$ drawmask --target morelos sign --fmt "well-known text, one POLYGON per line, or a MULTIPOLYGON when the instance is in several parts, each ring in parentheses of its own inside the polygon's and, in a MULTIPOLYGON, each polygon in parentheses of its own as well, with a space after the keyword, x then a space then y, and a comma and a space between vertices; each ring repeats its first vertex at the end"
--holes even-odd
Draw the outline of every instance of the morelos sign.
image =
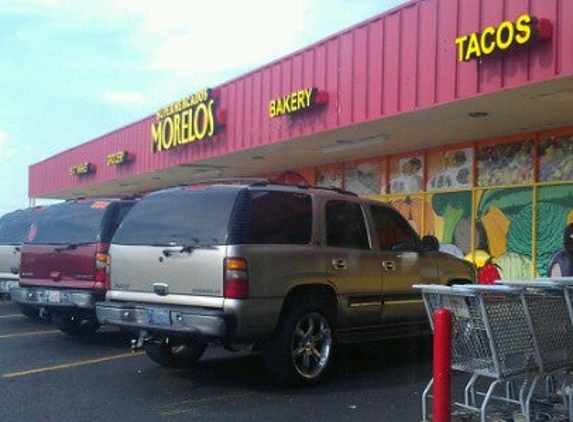
POLYGON ((293 114, 312 108, 320 104, 326 104, 328 101, 328 92, 320 91, 316 88, 306 88, 291 93, 280 98, 271 100, 269 104, 269 116, 272 118, 277 117, 282 115, 293 114))
POLYGON ((151 128, 151 146, 154 153, 184 145, 214 136, 218 127, 224 123, 217 120, 215 109, 215 98, 211 89, 206 89, 176 102, 168 106, 163 108, 156 113, 156 122, 152 123, 151 128))
POLYGON ((523 45, 536 40, 550 39, 552 35, 552 26, 549 20, 545 19, 539 19, 525 14, 518 17, 515 22, 509 21, 504 21, 496 27, 491 26, 487 27, 482 31, 458 37, 455 41, 457 48, 457 57, 460 62, 489 55, 497 51, 503 51, 515 45, 523 45))

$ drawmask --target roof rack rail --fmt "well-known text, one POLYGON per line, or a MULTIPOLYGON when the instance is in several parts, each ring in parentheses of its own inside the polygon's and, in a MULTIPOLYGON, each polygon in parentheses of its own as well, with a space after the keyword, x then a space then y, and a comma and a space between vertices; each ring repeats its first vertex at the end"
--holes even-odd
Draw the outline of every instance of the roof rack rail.
POLYGON ((354 192, 335 187, 331 186, 327 187, 319 186, 308 186, 311 188, 324 190, 333 191, 338 193, 355 197, 359 197, 357 196, 359 195, 354 192))
POLYGON ((304 184, 306 185, 300 184, 292 184, 269 180, 269 184, 281 186, 289 186, 296 187, 300 189, 314 189, 331 191, 346 195, 357 197, 358 195, 355 193, 350 191, 335 187, 331 186, 320 186, 312 185, 304 184))
POLYGON ((208 184, 216 184, 220 183, 233 184, 240 184, 255 185, 259 184, 264 185, 272 182, 266 178, 242 177, 230 177, 228 178, 224 178, 210 179, 200 180, 180 185, 181 186, 188 186, 208 184))
POLYGON ((244 177, 236 177, 234 178, 229 178, 209 179, 201 181, 192 182, 183 186, 190 186, 208 184, 228 183, 231 184, 244 184, 255 187, 259 186, 259 187, 272 185, 277 186, 293 187, 301 189, 314 189, 330 191, 349 196, 358 197, 357 193, 331 186, 330 187, 301 184, 292 184, 280 182, 266 178, 244 177))

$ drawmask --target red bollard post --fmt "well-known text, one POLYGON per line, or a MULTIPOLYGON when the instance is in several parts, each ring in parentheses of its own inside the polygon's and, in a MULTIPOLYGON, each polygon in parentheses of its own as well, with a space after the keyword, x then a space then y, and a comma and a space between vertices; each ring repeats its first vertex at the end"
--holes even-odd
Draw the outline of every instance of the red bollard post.
POLYGON ((452 317, 450 309, 440 308, 434 312, 434 331, 433 354, 433 400, 432 404, 433 414, 433 422, 451 422, 451 335, 452 331, 451 322, 452 317))

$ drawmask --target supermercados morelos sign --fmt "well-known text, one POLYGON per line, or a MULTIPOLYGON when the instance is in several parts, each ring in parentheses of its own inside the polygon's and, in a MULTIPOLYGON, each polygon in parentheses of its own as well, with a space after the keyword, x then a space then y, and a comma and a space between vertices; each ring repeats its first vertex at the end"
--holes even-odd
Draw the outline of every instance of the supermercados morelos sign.
POLYGON ((216 108, 214 91, 210 89, 205 89, 159 110, 156 114, 156 121, 151 126, 151 146, 154 153, 174 148, 214 136, 218 127, 223 124, 220 113, 216 113, 216 108))
POLYGON ((485 28, 483 31, 461 36, 455 39, 455 43, 457 47, 457 53, 458 61, 468 61, 472 59, 492 54, 496 51, 503 51, 517 45, 524 45, 536 40, 550 39, 552 35, 552 26, 550 21, 546 19, 539 19, 525 14, 518 17, 515 22, 509 21, 505 21, 501 23, 496 27, 490 26, 485 28))
POLYGON ((269 104, 269 116, 272 118, 277 117, 282 115, 293 114, 312 108, 318 105, 328 103, 328 92, 320 91, 316 88, 305 88, 276 99, 272 99, 269 104))

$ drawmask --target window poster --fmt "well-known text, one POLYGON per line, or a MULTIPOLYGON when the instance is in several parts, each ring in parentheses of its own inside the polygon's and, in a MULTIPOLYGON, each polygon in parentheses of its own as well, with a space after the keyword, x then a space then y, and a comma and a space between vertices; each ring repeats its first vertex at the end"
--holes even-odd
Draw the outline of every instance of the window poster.
POLYGON ((573 135, 569 135, 557 138, 552 137, 541 140, 539 144, 539 181, 542 182, 566 180, 573 180, 573 135))
POLYGON ((381 173, 381 164, 377 162, 365 162, 361 163, 348 163, 345 169, 344 182, 345 189, 362 196, 384 194, 386 189, 381 188, 381 181, 380 177, 381 173))
POLYGON ((424 161, 423 156, 413 156, 411 157, 406 157, 395 160, 390 160, 390 193, 413 193, 423 191, 424 161))
POLYGON ((477 186, 503 186, 521 184, 532 182, 533 166, 533 140, 532 140, 481 146, 477 147, 477 168, 478 172, 477 181, 477 186))
POLYGON ((317 186, 323 187, 327 187, 342 188, 343 180, 343 166, 327 166, 329 167, 317 168, 317 176, 316 180, 317 186))
POLYGON ((473 187, 473 176, 474 154, 473 148, 462 148, 446 151, 437 151, 428 155, 427 169, 428 173, 427 190, 438 190, 464 188, 469 188, 473 187))

